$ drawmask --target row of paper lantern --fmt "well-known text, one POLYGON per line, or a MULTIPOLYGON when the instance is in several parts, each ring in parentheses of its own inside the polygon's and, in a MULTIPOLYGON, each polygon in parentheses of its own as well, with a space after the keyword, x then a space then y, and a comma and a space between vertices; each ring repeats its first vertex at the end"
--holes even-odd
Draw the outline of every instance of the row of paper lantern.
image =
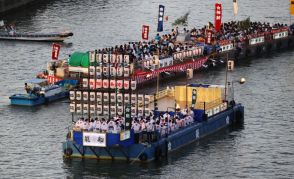
POLYGON ((183 59, 183 58, 195 56, 203 54, 203 52, 202 48, 198 47, 194 48, 196 49, 184 51, 178 52, 173 54, 173 58, 176 59, 183 59))
POLYGON ((102 89, 100 88, 109 89, 123 89, 127 90, 132 89, 130 90, 135 90, 137 86, 137 82, 133 80, 132 81, 128 80, 120 80, 100 79, 88 79, 84 78, 83 81, 83 88, 96 89, 102 89))
POLYGON ((173 59, 171 56, 170 58, 166 58, 162 59, 159 60, 158 63, 154 60, 146 60, 143 62, 143 66, 148 68, 155 69, 155 68, 159 63, 160 67, 164 67, 173 65, 173 59))
POLYGON ((73 100, 81 101, 100 102, 109 102, 126 103, 130 103, 130 101, 133 104, 139 103, 137 104, 142 104, 146 105, 150 103, 150 95, 136 94, 134 94, 110 93, 94 92, 82 91, 70 91, 70 100, 75 101, 73 100))
POLYGON ((123 77, 129 77, 130 75, 130 68, 128 67, 112 67, 106 66, 104 67, 100 66, 94 67, 96 66, 90 66, 89 69, 89 74, 93 76, 94 75, 98 76, 96 77, 102 76, 102 74, 106 76, 110 75, 111 76, 116 77, 114 76, 123 77))
POLYGON ((102 53, 95 54, 95 53, 96 52, 93 51, 89 52, 89 56, 90 62, 95 62, 95 55, 96 55, 96 62, 101 63, 101 62, 106 63, 124 63, 129 64, 130 60, 129 59, 129 55, 115 54, 100 54, 102 53))
MULTIPOLYGON (((105 105, 85 104, 81 104, 71 103, 70 106, 70 112, 72 113, 85 114, 104 115, 110 115, 108 114, 114 115, 118 114, 119 115, 123 115, 124 113, 124 108, 123 106, 111 105, 112 106, 105 105)), ((147 116, 150 114, 150 110, 149 108, 137 107, 131 107, 131 115, 134 116, 138 115, 139 116, 143 116, 143 115, 147 116)))

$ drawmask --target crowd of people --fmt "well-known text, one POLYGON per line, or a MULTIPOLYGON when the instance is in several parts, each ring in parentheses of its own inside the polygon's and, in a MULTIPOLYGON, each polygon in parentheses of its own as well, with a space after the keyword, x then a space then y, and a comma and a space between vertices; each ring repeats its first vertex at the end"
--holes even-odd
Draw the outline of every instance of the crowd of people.
MULTIPOLYGON (((159 35, 159 33, 156 34, 155 38, 148 41, 130 42, 126 44, 118 46, 118 45, 108 48, 99 49, 98 52, 99 53, 124 54, 129 55, 131 60, 134 61, 134 60, 138 61, 145 60, 152 58, 153 55, 159 55, 161 59, 162 58, 165 58, 173 55, 173 53, 178 52, 184 50, 190 50, 193 46, 192 44, 180 42, 176 42, 177 38, 177 36, 179 33, 178 27, 177 27, 173 29, 172 30, 169 34, 159 35)), ((183 33, 190 32, 185 29, 184 29, 183 33)))
POLYGON ((154 55, 160 54, 161 59, 172 55, 173 53, 185 50, 189 50, 199 42, 205 42, 206 34, 206 30, 209 29, 213 31, 213 35, 214 39, 213 44, 217 44, 220 40, 234 40, 239 41, 251 35, 269 32, 273 29, 287 27, 287 24, 279 24, 279 23, 271 25, 270 23, 254 22, 248 21, 232 21, 225 23, 223 23, 220 32, 216 32, 212 23, 199 29, 195 28, 188 30, 185 27, 180 33, 178 27, 173 28, 170 33, 161 35, 156 34, 155 38, 148 41, 130 42, 126 44, 118 46, 107 48, 99 49, 97 53, 129 54, 132 61, 140 61, 146 59, 150 59, 154 55), (188 37, 191 37, 189 42, 177 42, 177 36, 181 33, 188 37))
MULTIPOLYGON (((192 108, 188 114, 188 109, 183 109, 182 111, 178 110, 176 113, 167 111, 163 113, 163 112, 156 115, 151 114, 150 116, 144 117, 132 117, 131 129, 133 129, 135 134, 135 140, 139 140, 146 133, 145 137, 148 142, 153 141, 155 137, 164 136, 186 126, 191 125, 194 121, 194 113, 192 108)), ((87 119, 81 118, 77 121, 75 123, 73 127, 73 131, 89 131, 107 133, 119 133, 125 129, 124 122, 124 117, 119 116, 108 120, 104 118, 100 119, 97 118, 93 119, 87 119)))

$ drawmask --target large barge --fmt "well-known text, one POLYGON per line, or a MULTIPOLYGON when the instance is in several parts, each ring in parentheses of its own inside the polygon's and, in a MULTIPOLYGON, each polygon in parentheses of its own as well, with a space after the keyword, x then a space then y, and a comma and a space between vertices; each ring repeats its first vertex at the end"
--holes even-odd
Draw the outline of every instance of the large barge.
MULTIPOLYGON (((160 98, 165 102, 158 101, 158 111, 155 107, 154 116, 149 116, 149 110, 143 107, 142 111, 133 112, 133 107, 130 108, 132 112, 132 116, 131 120, 119 117, 117 120, 125 125, 123 130, 109 130, 110 126, 104 129, 84 126, 91 126, 101 120, 102 124, 106 121, 98 115, 97 118, 92 124, 88 124, 87 118, 80 126, 81 120, 79 120, 69 132, 66 140, 62 145, 65 158, 90 158, 102 160, 120 160, 146 162, 160 159, 166 156, 171 152, 194 141, 197 141, 226 127, 238 124, 242 124, 244 119, 244 108, 241 104, 237 104, 232 100, 227 101, 223 99, 217 99, 222 96, 220 92, 224 90, 223 87, 214 85, 194 85, 187 86, 179 86, 159 93, 160 94, 146 103, 149 104, 155 99, 160 98), (165 98, 171 97, 178 102, 175 103, 176 110, 172 111, 160 112, 161 109, 165 111, 167 102, 165 98), (184 108, 185 104, 193 107, 188 110, 184 108), (152 120, 155 126, 150 129, 149 126, 152 120), (132 123, 132 128, 127 127, 128 122, 132 123), (186 87, 188 92, 185 97, 186 87), (140 125, 140 130, 135 126, 140 125), (137 118, 141 119, 138 123, 137 118), (197 100, 195 95, 197 92, 197 100), (144 128, 145 124, 148 127, 144 128)), ((92 106, 90 112, 93 117, 100 113, 99 106, 92 106)), ((79 109, 71 107, 71 112, 78 112, 75 110, 83 110, 84 108, 79 109)), ((128 107, 123 112, 126 117, 128 114, 128 107)), ((114 116, 108 119, 110 125, 114 116)), ((130 104, 137 107, 137 102, 130 104)), ((86 96, 91 94, 82 93, 86 96)), ((147 102, 143 100, 143 105, 147 102)), ((87 116, 87 111, 83 116, 87 116)), ((77 105, 77 103, 71 103, 77 105)))
MULTIPOLYGON (((66 72, 58 78, 77 78, 81 81, 87 76, 88 72, 95 74, 102 74, 109 75, 114 79, 118 80, 126 76, 132 74, 131 78, 137 85, 141 85, 157 79, 169 78, 185 74, 187 69, 198 70, 216 66, 224 63, 228 60, 245 60, 249 57, 257 57, 261 55, 292 48, 294 47, 294 43, 293 26, 280 25, 276 26, 271 26, 262 24, 263 29, 256 31, 242 34, 244 31, 233 33, 229 36, 230 33, 224 33, 221 39, 213 38, 214 40, 209 43, 205 42, 203 34, 198 34, 193 31, 189 32, 179 33, 165 39, 168 35, 163 35, 163 41, 153 40, 146 42, 134 42, 124 45, 84 52, 74 52, 68 60, 69 64, 67 69, 61 68, 66 72), (124 64, 128 64, 128 67, 124 67, 124 64)), ((103 85, 102 81, 95 80, 90 82, 94 88, 99 87, 100 82, 103 85)), ((51 78, 56 76, 52 69, 48 69, 51 78)), ((115 87, 117 87, 117 81, 115 81, 115 87)), ((255 28, 256 25, 251 25, 255 28)), ((56 66, 57 70, 60 67, 56 66)))
MULTIPOLYGON (((89 65, 89 70, 83 80, 83 85, 74 90, 70 91, 70 111, 72 114, 72 121, 74 125, 69 127, 66 141, 62 145, 63 147, 64 157, 69 158, 77 157, 82 158, 86 158, 141 161, 145 162, 160 158, 168 153, 189 143, 205 137, 233 124, 242 123, 244 118, 244 107, 240 104, 235 104, 233 97, 227 93, 232 90, 231 86, 193 84, 184 86, 176 86, 162 91, 158 91, 154 94, 150 93, 146 94, 141 93, 133 79, 132 71, 116 80, 117 76, 113 76, 110 71, 111 61, 104 61, 108 56, 103 57, 94 53, 93 57, 89 65), (101 61, 104 70, 99 73, 95 70, 97 67, 97 60, 101 61)), ((129 69, 131 64, 124 62, 122 68, 129 69)), ((193 74, 189 74, 190 79, 193 74)))

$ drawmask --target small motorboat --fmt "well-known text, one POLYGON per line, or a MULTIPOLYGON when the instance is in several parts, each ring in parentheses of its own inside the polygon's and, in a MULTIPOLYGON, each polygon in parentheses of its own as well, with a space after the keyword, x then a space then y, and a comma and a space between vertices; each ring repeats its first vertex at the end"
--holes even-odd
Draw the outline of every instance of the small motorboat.
POLYGON ((65 40, 67 38, 74 35, 73 34, 73 33, 69 31, 60 32, 48 33, 21 33, 17 32, 14 26, 10 25, 5 26, 4 23, 0 24, 0 28, 2 24, 3 28, 4 26, 4 30, 2 31, 0 31, 0 40, 12 40, 31 41, 38 41, 57 42, 61 42, 65 40))
POLYGON ((32 34, 28 33, 18 33, 16 32, 14 33, 0 32, 0 39, 3 40, 12 40, 31 41, 35 41, 54 42, 61 42, 65 40, 67 38, 74 35, 73 34, 72 32, 65 31, 67 32, 55 33, 36 33, 32 34))
POLYGON ((49 84, 47 79, 40 79, 37 78, 25 81, 25 89, 27 93, 25 94, 15 94, 9 97, 12 105, 29 106, 34 106, 43 104, 55 101, 59 99, 65 98, 69 96, 69 90, 73 88, 73 87, 77 85, 77 80, 62 80, 57 82, 53 84, 49 84))

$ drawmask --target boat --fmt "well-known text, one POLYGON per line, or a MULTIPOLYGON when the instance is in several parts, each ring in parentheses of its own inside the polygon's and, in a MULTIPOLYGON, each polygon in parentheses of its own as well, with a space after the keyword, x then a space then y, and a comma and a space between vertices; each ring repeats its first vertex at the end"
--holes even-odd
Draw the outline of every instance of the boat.
POLYGON ((50 42, 62 42, 67 38, 73 36, 73 33, 71 32, 62 32, 58 33, 16 33, 12 34, 6 33, 0 33, 0 39, 3 40, 12 40, 27 41, 31 41, 50 42))
POLYGON ((36 78, 25 81, 25 87, 26 93, 24 94, 14 94, 8 98, 11 100, 11 105, 28 106, 35 106, 56 101, 56 100, 68 97, 69 93, 69 90, 73 88, 77 83, 77 81, 75 80, 62 80, 57 82, 53 84, 48 83, 48 79, 41 79, 36 78))
POLYGON ((73 36, 73 33, 69 31, 60 32, 48 33, 23 33, 17 32, 14 26, 12 25, 5 26, 3 20, 2 23, 0 26, 0 27, 3 26, 5 30, 4 31, 0 31, 0 40, 12 40, 27 41, 54 42, 62 42, 67 38, 73 36))
MULTIPOLYGON (((229 39, 214 39, 211 43, 206 42, 204 34, 199 35, 182 33, 177 34, 171 41, 173 46, 177 47, 181 50, 170 51, 166 50, 160 51, 156 48, 157 41, 153 40, 142 42, 131 42, 127 44, 108 48, 93 50, 86 52, 73 52, 68 60, 67 75, 72 78, 77 78, 82 82, 83 74, 85 75, 90 71, 98 74, 107 73, 117 78, 121 78, 126 75, 127 77, 131 71, 132 73, 131 79, 139 86, 149 83, 159 78, 164 79, 172 78, 179 76, 185 75, 187 69, 200 70, 211 68, 226 63, 226 59, 230 59, 235 61, 244 60, 249 57, 256 57, 285 49, 290 49, 294 47, 294 38, 293 34, 294 26, 278 25, 274 26, 270 26, 265 23, 265 28, 257 32, 241 35, 237 33, 229 39), (126 63, 131 64, 126 69, 122 66, 126 63), (141 53, 145 50, 152 49, 150 53, 141 53), (96 67, 91 67, 89 63, 97 63, 96 67), (105 64, 110 65, 109 69, 105 64), (137 50, 140 46, 141 50, 137 50)), ((160 42, 165 49, 168 45, 164 41, 160 42)), ((251 24, 259 24, 256 21, 251 24)))
MULTIPOLYGON (((62 147, 65 158, 92 158, 102 160, 120 160, 144 162, 160 159, 175 150, 194 141, 197 141, 222 129, 233 125, 242 124, 244 120, 244 108, 241 103, 236 103, 233 96, 226 93, 231 94, 233 83, 229 86, 225 85, 212 85, 192 84, 184 86, 169 87, 165 90, 147 94, 140 92, 137 88, 136 82, 132 80, 132 72, 131 74, 119 79, 106 73, 97 74, 90 70, 86 79, 83 80, 83 86, 77 89, 70 91, 70 109, 73 125, 69 127, 65 142, 63 142, 62 147), (100 81, 106 85, 99 83, 97 88, 93 88, 94 80, 100 81), (114 83, 119 84, 117 89, 114 83)), ((129 63, 124 63, 124 68, 128 67, 129 63)), ((98 65, 93 62, 89 65, 98 65)), ((244 83, 244 79, 239 82, 244 83)))

